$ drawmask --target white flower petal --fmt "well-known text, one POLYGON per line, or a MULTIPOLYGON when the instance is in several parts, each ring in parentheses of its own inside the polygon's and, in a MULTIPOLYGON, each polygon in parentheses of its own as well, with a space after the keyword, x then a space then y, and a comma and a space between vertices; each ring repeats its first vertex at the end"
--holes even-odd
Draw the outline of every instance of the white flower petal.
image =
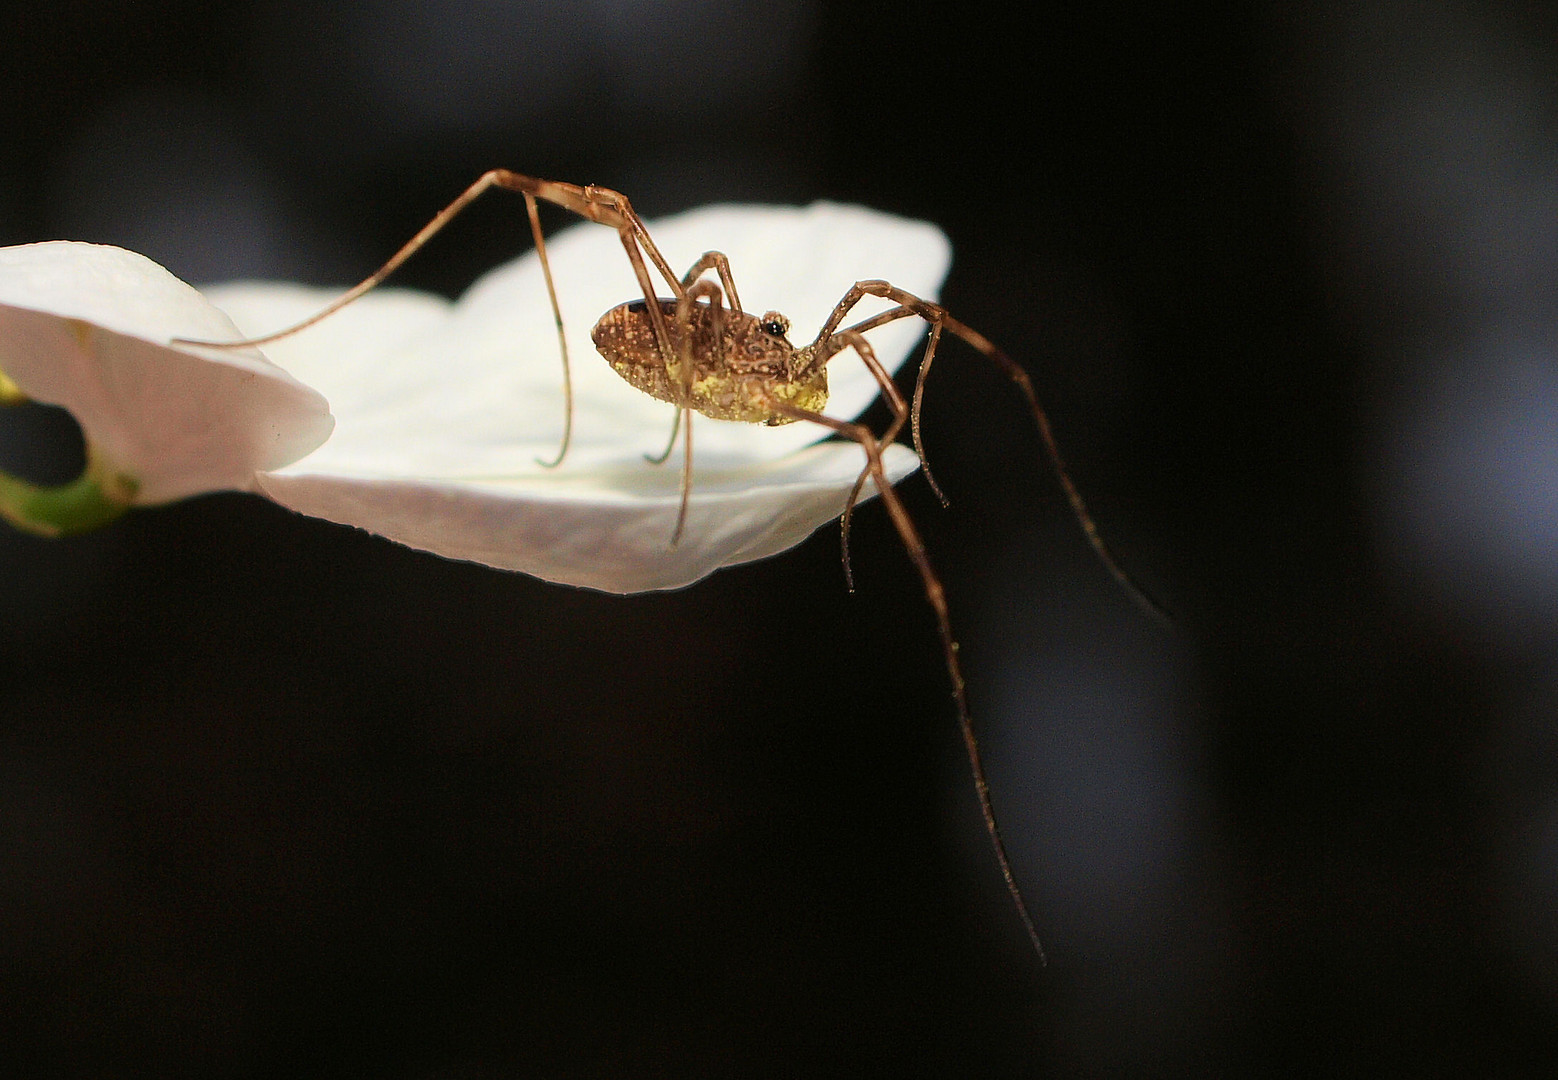
MULTIPOLYGON (((541 466, 556 453, 565 409, 555 331, 539 262, 532 253, 487 274, 456 304, 402 290, 378 290, 310 330, 267 346, 270 355, 329 397, 339 425, 333 438, 309 457, 260 480, 267 495, 301 512, 359 526, 419 548, 607 592, 682 587, 719 567, 778 553, 838 515, 865 459, 860 447, 843 442, 807 449, 832 433, 819 425, 799 423, 770 428, 694 417, 694 481, 687 528, 675 549, 669 545, 679 501, 679 454, 660 467, 642 459, 665 448, 675 411, 626 384, 594 351, 589 332, 604 311, 642 295, 614 230, 586 223, 560 232, 547 243, 569 339, 575 399, 573 444, 560 468, 541 466)), ((779 310, 792 319, 792 341, 807 343, 854 281, 879 277, 933 300, 951 259, 946 239, 935 227, 853 207, 819 203, 807 208, 711 207, 648 225, 663 254, 679 273, 712 248, 727 253, 745 310, 779 310)), ((207 291, 248 335, 274 331, 320 310, 334 292, 242 283, 207 291)), ((830 415, 852 417, 878 396, 875 380, 850 352, 830 363, 830 415)), ((903 319, 869 335, 885 365, 896 368, 925 331, 919 320, 903 319)), ((886 456, 895 483, 916 467, 913 453, 899 446, 886 456)), ((868 297, 847 321, 856 321, 892 305, 868 297)))
POLYGON ((216 489, 253 490, 255 471, 279 468, 310 452, 328 437, 332 422, 325 399, 253 350, 227 351, 166 344, 177 336, 232 341, 236 327, 197 292, 145 257, 113 247, 67 242, 55 242, 0 249, 0 369, 31 399, 70 410, 99 459, 136 481, 135 504, 153 505, 216 489))
MULTIPOLYGON (((630 465, 614 478, 606 471, 586 478, 557 478, 550 488, 542 481, 466 483, 277 473, 259 477, 264 493, 299 512, 358 527, 440 555, 523 572, 550 581, 616 593, 682 588, 723 567, 770 556, 801 542, 819 526, 838 517, 863 460, 854 445, 831 443, 805 448, 779 462, 720 473, 699 472, 684 534, 674 548, 670 543, 679 505, 678 469, 660 467, 658 490, 651 495, 637 482, 650 465, 630 465)), ((895 483, 913 471, 918 461, 909 449, 896 445, 887 452, 887 468, 895 483)))

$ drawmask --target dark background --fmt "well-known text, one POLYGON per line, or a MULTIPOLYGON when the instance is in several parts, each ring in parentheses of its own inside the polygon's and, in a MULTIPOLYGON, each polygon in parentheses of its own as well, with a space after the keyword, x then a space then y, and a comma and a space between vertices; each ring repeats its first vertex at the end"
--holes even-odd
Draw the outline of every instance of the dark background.
MULTIPOLYGON (((1553 278, 1558 222, 1558 23, 1539 5, 1132 4, 890 3, 109 0, 8 7, 0 22, 0 243, 67 237, 126 244, 195 282, 253 274, 343 285, 363 276, 486 167, 619 187, 649 216, 715 200, 846 199, 939 222, 957 252, 944 300, 1031 370, 1075 475, 1123 562, 1177 614, 1168 632, 1131 607, 1091 557, 1044 466, 1019 398, 973 354, 950 349, 927 398, 927 436, 954 507, 942 513, 918 477, 903 489, 945 580, 1013 858, 1052 956, 1040 969, 1008 904, 977 820, 930 611, 892 530, 873 506, 857 519, 857 595, 844 591, 834 528, 789 554, 665 595, 613 598, 439 560, 233 494, 138 514, 97 535, 57 543, 0 535, 0 1071, 9 1076, 548 1076, 1543 1075, 1558 1047, 1558 401, 1553 278)), ((528 244, 518 202, 492 196, 407 267, 398 282, 450 293, 528 244)), ((69 472, 56 418, 22 410, 0 430, 9 468, 69 472)))

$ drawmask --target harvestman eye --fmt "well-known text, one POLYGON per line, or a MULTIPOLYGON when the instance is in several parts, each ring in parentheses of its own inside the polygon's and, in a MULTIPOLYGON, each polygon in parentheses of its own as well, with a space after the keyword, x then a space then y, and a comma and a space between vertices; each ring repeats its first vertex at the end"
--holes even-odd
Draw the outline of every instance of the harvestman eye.
POLYGON ((1025 398, 1058 479, 1089 542, 1109 572, 1146 609, 1165 618, 1160 608, 1136 586, 1111 554, 1061 460, 1051 429, 1026 372, 981 334, 953 318, 944 308, 878 279, 850 284, 813 340, 799 349, 788 345, 789 319, 771 310, 758 319, 743 310, 726 255, 707 251, 681 278, 676 277, 626 196, 610 189, 549 181, 499 169, 487 172, 426 225, 376 272, 309 319, 267 336, 227 343, 188 342, 237 348, 276 341, 315 324, 377 286, 466 207, 492 187, 523 195, 558 330, 566 414, 561 446, 548 467, 560 464, 568 452, 573 412, 569 356, 537 207, 539 198, 618 232, 643 295, 603 314, 591 335, 599 352, 629 383, 676 408, 670 443, 655 462, 664 462, 682 432, 683 457, 680 506, 670 545, 676 544, 684 528, 691 491, 692 414, 771 425, 804 421, 819 425, 861 446, 866 462, 846 501, 841 520, 845 575, 849 577, 848 539, 851 514, 868 479, 872 481, 920 577, 937 622, 961 732, 983 820, 1008 892, 1041 963, 1045 953, 1011 866, 999 828, 973 726, 944 590, 915 526, 884 471, 882 452, 909 423, 926 480, 945 504, 925 459, 919 420, 925 384, 943 331, 948 331, 1003 369, 1025 398), (880 437, 862 425, 826 416, 828 361, 845 352, 852 352, 873 376, 894 418, 880 437), (903 318, 919 318, 931 327, 910 407, 864 336, 868 331, 903 318), (846 327, 848 314, 868 295, 896 306, 846 327), (658 297, 650 266, 673 295, 658 297), (703 275, 713 270, 718 284, 703 275))

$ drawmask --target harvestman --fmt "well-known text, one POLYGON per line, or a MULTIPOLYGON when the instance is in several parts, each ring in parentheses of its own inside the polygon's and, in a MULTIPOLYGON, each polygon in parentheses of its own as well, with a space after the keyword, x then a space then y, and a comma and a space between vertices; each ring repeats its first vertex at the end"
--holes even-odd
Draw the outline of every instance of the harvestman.
POLYGON ((566 341, 538 213, 537 198, 617 230, 644 296, 606 311, 591 333, 596 347, 618 373, 635 387, 678 408, 670 440, 656 464, 668 459, 681 430, 684 450, 679 511, 671 543, 676 544, 685 523, 691 487, 692 411, 714 418, 777 425, 805 420, 861 445, 867 461, 847 500, 841 521, 845 574, 849 577, 848 537, 851 514, 867 479, 872 480, 919 574, 937 620, 962 735, 982 816, 1008 891, 1041 962, 1045 953, 1005 852, 974 730, 944 592, 915 526, 885 473, 881 454, 908 422, 925 475, 936 495, 947 503, 928 468, 921 439, 920 416, 925 383, 943 330, 949 331, 994 362, 1012 379, 1026 399, 1060 483, 1089 542, 1112 575, 1148 610, 1162 614, 1157 605, 1137 588, 1110 553, 1061 460, 1050 426, 1025 371, 982 335, 953 318, 946 310, 881 280, 858 281, 847 290, 811 343, 796 349, 786 338, 790 322, 776 311, 757 317, 743 311, 727 258, 717 250, 706 253, 678 280, 625 195, 609 189, 543 180, 500 169, 487 172, 427 224, 372 275, 307 320, 263 337, 219 344, 229 347, 259 345, 284 338, 315 324, 373 289, 479 196, 495 187, 523 194, 557 327, 562 359, 566 415, 560 448, 547 466, 559 465, 568 451, 572 424, 572 390, 566 341), (873 375, 894 417, 881 438, 862 425, 825 416, 828 360, 851 349, 873 375), (910 407, 863 334, 898 319, 916 317, 931 325, 910 407), (840 328, 850 311, 867 295, 898 305, 853 325, 840 328), (675 295, 659 298, 645 258, 675 295), (711 270, 718 274, 718 286, 703 276, 711 270))

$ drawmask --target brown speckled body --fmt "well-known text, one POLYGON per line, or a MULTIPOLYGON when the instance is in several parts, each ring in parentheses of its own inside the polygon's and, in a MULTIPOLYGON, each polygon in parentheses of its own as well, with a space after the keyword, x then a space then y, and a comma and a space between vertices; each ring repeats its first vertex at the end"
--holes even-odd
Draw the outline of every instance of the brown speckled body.
MULTIPOLYGON (((813 364, 810 349, 796 350, 783 335, 770 332, 776 316, 757 317, 745 312, 723 310, 723 347, 715 348, 713 309, 705 303, 695 303, 690 306, 687 333, 692 334, 691 353, 693 368, 688 406, 711 418, 774 425, 790 423, 795 418, 778 413, 773 406, 778 400, 807 411, 821 411, 828 399, 826 365, 813 364)), ((656 342, 654 329, 645 301, 634 301, 611 309, 601 317, 591 334, 597 350, 628 383, 659 400, 678 405, 680 387, 674 387, 656 342)), ((660 299, 677 357, 682 353, 676 300, 660 299)))

